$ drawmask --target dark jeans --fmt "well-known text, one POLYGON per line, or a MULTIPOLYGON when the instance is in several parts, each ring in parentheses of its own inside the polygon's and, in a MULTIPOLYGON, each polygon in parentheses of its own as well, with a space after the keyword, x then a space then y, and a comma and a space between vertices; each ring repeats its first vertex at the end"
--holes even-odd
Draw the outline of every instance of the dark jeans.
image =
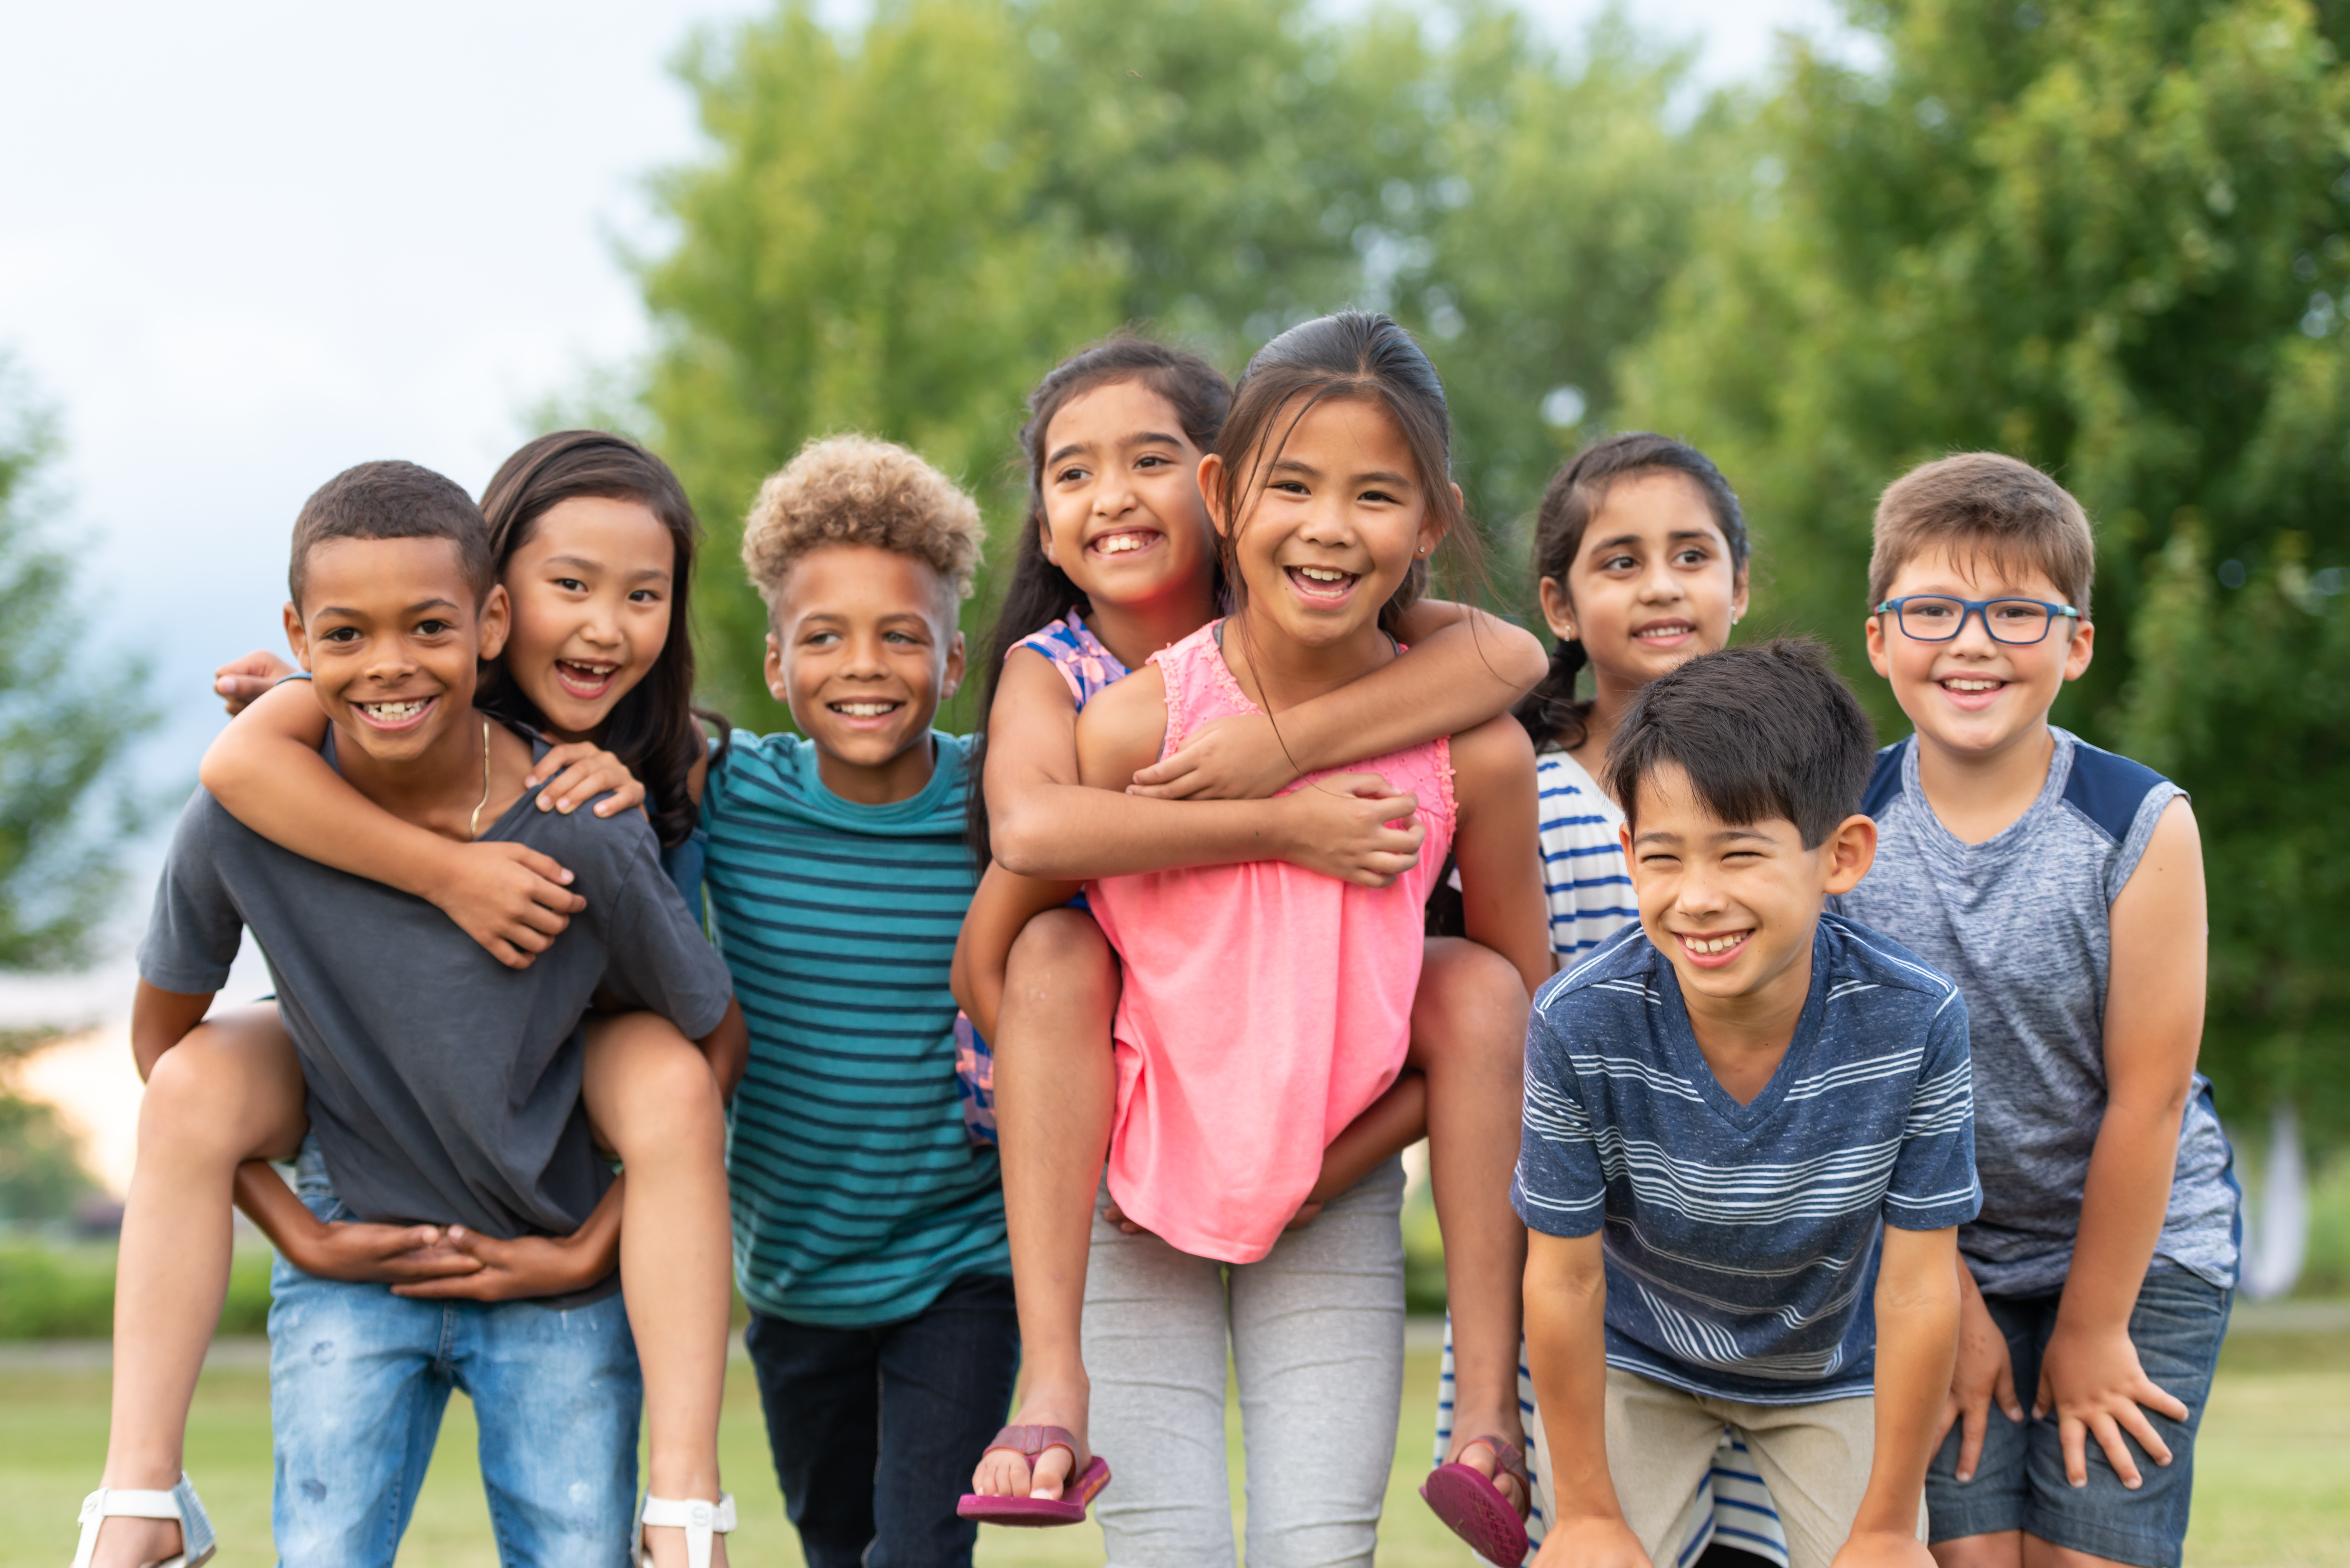
POLYGON ((1012 1282, 1004 1276, 968 1276, 953 1282, 928 1309, 910 1319, 871 1327, 840 1328, 806 1325, 754 1313, 745 1338, 760 1390, 776 1474, 809 1568, 969 1568, 978 1527, 955 1514, 983 1451, 1007 1417, 1018 1366, 1019 1337, 1012 1282))

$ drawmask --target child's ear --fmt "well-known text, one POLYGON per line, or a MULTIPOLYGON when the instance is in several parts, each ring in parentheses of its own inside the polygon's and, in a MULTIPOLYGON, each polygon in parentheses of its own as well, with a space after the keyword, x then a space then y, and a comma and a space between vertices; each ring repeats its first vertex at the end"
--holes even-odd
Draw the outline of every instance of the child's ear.
POLYGON ((494 660, 501 655, 510 630, 511 600, 503 584, 494 584, 482 604, 478 616, 478 657, 484 660, 494 660))
POLYGON ((2085 618, 2074 624, 2065 658, 2064 677, 2066 681, 2077 680, 2085 671, 2093 659, 2094 625, 2085 618))
POLYGON ((1852 891, 1864 877, 1872 866, 1877 840, 1877 825, 1868 815, 1855 814, 1837 825, 1823 846, 1826 873, 1822 891, 1831 897, 1852 891))
POLYGON ((1731 606, 1732 626, 1744 617, 1750 607, 1750 576, 1747 564, 1741 562, 1735 569, 1733 593, 1731 606))
POLYGON ((297 607, 290 601, 284 605, 282 614, 283 622, 290 649, 293 653, 296 663, 307 672, 312 670, 306 629, 297 607))
POLYGON ((1220 453, 1209 453, 1201 458, 1197 473, 1197 483, 1205 509, 1214 531, 1221 536, 1228 536, 1227 518, 1224 514, 1222 490, 1224 462, 1220 453))
POLYGON ((775 700, 787 705, 789 701, 785 671, 778 637, 775 630, 770 630, 765 640, 764 676, 767 688, 775 700))
POLYGON ((1565 587, 1558 578, 1545 576, 1540 579, 1538 589, 1541 608, 1545 623, 1555 635, 1564 640, 1575 640, 1576 634, 1574 624, 1574 611, 1570 597, 1565 587))
POLYGON ((1038 531, 1040 553, 1048 563, 1057 566, 1059 564, 1055 556, 1052 532, 1049 523, 1040 519, 1035 524, 1038 531))
POLYGON ((959 689, 967 671, 966 642, 962 632, 957 630, 951 633, 948 646, 940 698, 941 703, 951 699, 959 689))
POLYGON ((1865 638, 1868 659, 1872 667, 1880 677, 1890 680, 1889 659, 1883 615, 1872 612, 1865 621, 1865 638))

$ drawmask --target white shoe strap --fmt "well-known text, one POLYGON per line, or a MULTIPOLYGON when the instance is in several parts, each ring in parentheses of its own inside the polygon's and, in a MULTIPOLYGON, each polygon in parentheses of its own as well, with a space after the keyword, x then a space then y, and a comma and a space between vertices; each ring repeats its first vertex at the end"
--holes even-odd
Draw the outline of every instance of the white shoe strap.
POLYGON ((733 1496, 723 1492, 715 1503, 700 1499, 672 1500, 646 1495, 640 1514, 641 1526, 681 1527, 686 1530, 689 1568, 708 1568, 712 1558, 711 1535, 733 1532, 738 1519, 733 1496))
POLYGON ((128 1517, 181 1520, 181 1510, 174 1491, 167 1490, 102 1489, 88 1495, 83 1506, 83 1518, 128 1517))

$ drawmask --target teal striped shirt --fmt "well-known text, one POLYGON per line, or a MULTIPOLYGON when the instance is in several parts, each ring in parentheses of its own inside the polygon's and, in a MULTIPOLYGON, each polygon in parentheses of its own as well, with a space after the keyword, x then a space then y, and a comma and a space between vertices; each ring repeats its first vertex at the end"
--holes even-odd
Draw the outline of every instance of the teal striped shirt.
POLYGON ((737 1283, 756 1311, 810 1324, 866 1327, 920 1314, 957 1277, 1010 1272, 996 1152, 969 1140, 958 1096, 949 964, 976 881, 962 837, 969 738, 933 732, 938 762, 930 784, 913 798, 876 807, 845 801, 819 780, 816 747, 795 735, 735 732, 724 760, 712 762, 702 802, 710 909, 752 1037, 748 1067, 732 1106, 729 1158, 737 1283))

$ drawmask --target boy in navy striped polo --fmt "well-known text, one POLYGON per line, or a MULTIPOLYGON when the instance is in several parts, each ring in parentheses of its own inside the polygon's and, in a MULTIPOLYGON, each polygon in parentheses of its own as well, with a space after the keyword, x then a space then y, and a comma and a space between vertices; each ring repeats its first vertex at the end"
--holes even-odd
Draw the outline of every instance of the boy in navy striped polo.
POLYGON ((1872 757, 1869 722, 1815 644, 1779 642, 1700 655, 1644 689, 1610 746, 1607 786, 1627 813, 1623 837, 1641 919, 1543 988, 1529 1027, 1523 1141, 1513 1200, 1531 1231, 1524 1318, 1556 1513, 1537 1563, 1633 1568, 1688 1537, 1724 1426, 1743 1439, 1776 1503, 1793 1568, 1928 1567, 1921 1491, 1954 1357, 1958 1316, 1955 1229, 1977 1211, 1964 1003, 1950 982, 1896 945, 1824 909, 1868 870, 1877 830, 1857 810, 1872 757))
POLYGON ((751 1030, 750 1062, 733 1104, 730 1156, 737 1281, 754 1314, 747 1334, 779 1480, 810 1568, 969 1563, 977 1528, 955 1516, 971 1461, 1003 1420, 1016 1373, 1018 1336, 996 1154, 967 1137, 958 1089, 949 963, 976 880, 964 844, 967 738, 936 732, 931 719, 965 669, 956 614, 979 555, 982 525, 972 500, 905 448, 857 436, 816 442, 765 483, 744 526, 743 559, 770 611, 766 681, 802 734, 734 734, 712 757, 702 802, 714 926, 751 1030))
POLYGON ((1875 517, 1866 633, 1870 656, 1916 730, 1880 755, 1864 805, 1882 834, 1876 867, 1838 908, 1890 933, 1952 976, 1971 1008, 1983 1210, 1960 1234, 1962 1345, 1950 1406, 1958 1417, 1929 1474, 1932 1547, 1942 1568, 2018 1568, 2058 1547, 2075 1560, 2177 1568, 2189 1520, 2194 1442, 2225 1333, 2238 1267, 2238 1208, 2229 1147, 2198 1066, 2207 969, 2204 876, 2197 826, 2183 791, 2153 771, 2049 724, 2051 703, 2091 662, 2095 537, 2081 504, 2046 473, 2000 453, 1972 452, 1922 465, 1887 488, 1875 517))

